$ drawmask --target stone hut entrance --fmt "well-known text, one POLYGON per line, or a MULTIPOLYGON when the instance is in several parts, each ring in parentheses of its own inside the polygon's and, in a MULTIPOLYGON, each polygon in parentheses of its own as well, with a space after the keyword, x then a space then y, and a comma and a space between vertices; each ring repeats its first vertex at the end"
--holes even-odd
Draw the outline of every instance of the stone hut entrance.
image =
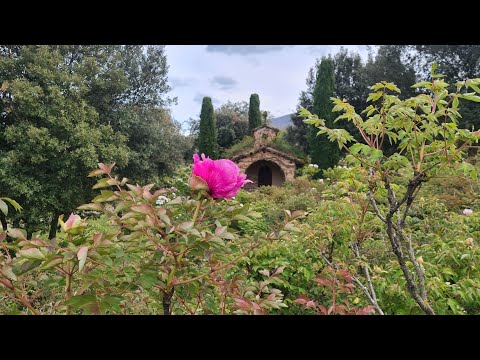
POLYGON ((262 160, 254 162, 246 169, 247 178, 253 181, 256 186, 281 186, 285 180, 285 176, 283 172, 279 166, 275 163, 270 161, 262 160))
POLYGON ((280 186, 286 181, 294 179, 296 167, 303 165, 303 161, 291 155, 274 148, 272 143, 279 130, 267 125, 254 129, 253 138, 254 136, 254 147, 230 158, 240 167, 241 171, 247 174, 247 178, 254 182, 245 185, 245 189, 261 186, 280 186))
POLYGON ((259 168, 258 179, 258 186, 271 186, 272 184, 272 172, 269 166, 267 165, 263 165, 259 168))

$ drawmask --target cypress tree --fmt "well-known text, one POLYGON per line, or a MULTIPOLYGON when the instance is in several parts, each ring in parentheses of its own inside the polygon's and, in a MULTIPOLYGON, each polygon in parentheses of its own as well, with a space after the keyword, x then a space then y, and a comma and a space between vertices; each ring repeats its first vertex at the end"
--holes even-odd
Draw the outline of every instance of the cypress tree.
POLYGON ((249 120, 249 131, 256 128, 261 126, 262 124, 262 118, 260 110, 260 104, 259 95, 257 94, 251 94, 250 99, 248 116, 249 120))
MULTIPOLYGON (((317 114, 320 118, 324 119, 327 127, 333 128, 334 115, 332 112, 333 105, 330 99, 334 94, 335 82, 333 60, 329 57, 323 57, 318 68, 316 81, 313 96, 313 113, 317 114)), ((327 136, 324 134, 316 136, 318 129, 311 125, 308 134, 308 139, 311 159, 312 163, 317 164, 320 170, 325 170, 336 165, 340 159, 340 152, 337 144, 328 140, 327 136)), ((324 172, 321 171, 319 175, 324 172)))
POLYGON ((204 97, 203 99, 200 117, 200 126, 198 143, 199 153, 203 153, 213 159, 216 159, 218 154, 217 131, 216 127, 214 111, 211 98, 209 97, 204 97))

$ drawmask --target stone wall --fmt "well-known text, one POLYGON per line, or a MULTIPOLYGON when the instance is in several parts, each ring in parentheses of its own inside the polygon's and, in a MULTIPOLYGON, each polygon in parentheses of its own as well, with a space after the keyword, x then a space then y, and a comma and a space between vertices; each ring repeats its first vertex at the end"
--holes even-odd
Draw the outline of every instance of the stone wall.
POLYGON ((254 147, 257 148, 270 142, 275 138, 277 131, 271 128, 266 127, 262 127, 255 131, 253 135, 254 135, 254 147))

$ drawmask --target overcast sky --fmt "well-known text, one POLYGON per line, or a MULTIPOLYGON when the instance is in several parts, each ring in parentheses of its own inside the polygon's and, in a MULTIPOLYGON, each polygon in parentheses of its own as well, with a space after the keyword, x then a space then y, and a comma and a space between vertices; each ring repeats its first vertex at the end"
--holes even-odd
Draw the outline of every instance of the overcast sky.
MULTIPOLYGON (((276 117, 294 112, 296 107, 300 91, 307 89, 305 82, 310 67, 314 65, 315 59, 325 55, 338 53, 341 45, 167 45, 166 50, 169 67, 169 82, 173 90, 169 95, 178 97, 178 105, 171 106, 174 119, 183 123, 190 118, 199 118, 203 96, 211 96, 215 108, 228 101, 249 101, 250 94, 255 93, 259 94, 261 109, 270 111, 276 117)), ((367 54, 367 47, 363 45, 346 45, 347 49, 357 52, 366 60, 367 54)))

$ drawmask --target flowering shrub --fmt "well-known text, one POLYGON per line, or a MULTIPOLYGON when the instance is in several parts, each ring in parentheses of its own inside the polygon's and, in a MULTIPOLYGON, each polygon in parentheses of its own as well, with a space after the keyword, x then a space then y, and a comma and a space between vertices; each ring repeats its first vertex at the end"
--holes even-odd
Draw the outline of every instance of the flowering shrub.
MULTIPOLYGON (((425 314, 435 314, 427 295, 425 273, 415 254, 414 242, 406 227, 406 219, 423 183, 437 175, 460 173, 475 179, 477 175, 472 165, 462 160, 465 151, 480 139, 480 132, 457 128, 457 118, 461 116, 459 112, 459 99, 480 102, 480 78, 460 81, 455 84, 455 89, 445 82, 442 75, 435 73, 436 63, 431 69, 431 81, 421 82, 412 86, 426 90, 414 97, 402 100, 392 93, 401 93, 395 84, 383 81, 372 86, 368 99, 371 103, 362 113, 366 114, 365 119, 344 99, 332 98, 334 106, 332 111, 341 113, 336 120, 342 119, 352 122, 362 137, 362 142, 357 142, 346 129, 332 129, 327 127, 324 120, 304 109, 300 110, 300 115, 306 118, 305 122, 319 128, 318 135, 325 135, 348 153, 347 161, 361 168, 368 177, 368 188, 365 192, 377 217, 383 222, 392 250, 396 257, 407 284, 408 292, 425 314), (387 142, 397 145, 396 152, 388 157, 383 151, 387 142), (401 174, 408 182, 395 183, 397 174, 401 174), (385 211, 380 196, 386 200, 387 205, 385 211), (350 142, 355 142, 350 146, 346 146, 350 142)), ((371 287, 370 298, 375 301, 373 286, 371 287)), ((369 277, 365 271, 367 282, 369 277)))
MULTIPOLYGON (((245 206, 233 206, 213 198, 204 192, 218 191, 212 195, 233 196, 245 182, 245 176, 240 174, 228 162, 210 164, 207 160, 208 172, 197 171, 209 188, 192 188, 195 199, 183 196, 171 197, 172 189, 153 190, 154 184, 143 186, 129 184, 126 178, 120 179, 112 174, 113 165, 99 164, 99 169, 91 172, 89 176, 101 176, 94 187, 101 192, 91 203, 80 206, 79 210, 101 212, 108 220, 109 226, 99 231, 90 231, 87 220, 73 213, 65 222, 62 217, 58 220, 62 230, 58 239, 46 240, 36 236, 27 241, 25 231, 11 228, 1 233, 1 244, 7 233, 16 241, 5 245, 6 257, 2 257, 0 280, 11 299, 19 302, 35 314, 39 313, 26 293, 19 290, 25 287, 28 275, 32 271, 42 271, 59 286, 64 288, 64 297, 51 311, 55 313, 129 313, 128 303, 135 303, 142 299, 148 299, 153 312, 168 314, 173 312, 206 313, 216 308, 216 299, 223 298, 218 275, 242 277, 238 269, 232 269, 232 265, 250 253, 264 241, 270 241, 276 238, 278 233, 257 233, 253 236, 243 237, 235 228, 237 223, 253 221, 258 215, 245 206), (236 183, 232 186, 212 179, 231 179, 236 183), (156 205, 161 195, 172 199, 160 205, 156 205), (231 176, 223 178, 219 172, 228 171, 231 176), (192 299, 191 293, 198 293, 197 297, 192 299)), ((259 304, 262 313, 266 313, 268 308, 281 306, 281 293, 263 285, 259 286, 262 294, 274 294, 259 304)), ((230 313, 239 308, 232 299, 228 308, 223 308, 223 313, 230 313)), ((238 292, 239 297, 248 297, 248 292, 238 292)))

